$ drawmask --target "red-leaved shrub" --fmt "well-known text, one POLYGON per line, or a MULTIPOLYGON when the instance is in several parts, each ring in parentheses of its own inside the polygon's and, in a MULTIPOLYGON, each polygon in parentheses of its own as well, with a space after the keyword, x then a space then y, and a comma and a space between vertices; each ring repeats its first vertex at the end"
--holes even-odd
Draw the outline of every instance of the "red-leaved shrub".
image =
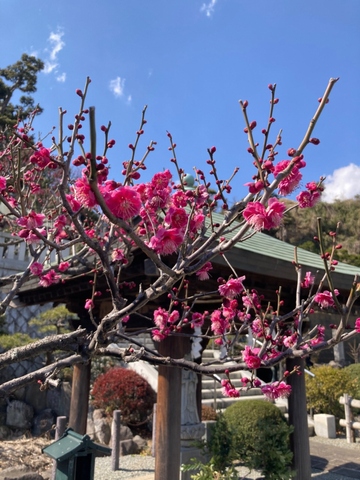
POLYGON ((93 399, 92 402, 94 407, 104 409, 108 414, 112 414, 114 410, 120 410, 122 417, 122 423, 135 426, 145 422, 152 412, 154 404, 156 400, 156 395, 154 391, 145 379, 135 372, 129 369, 118 367, 114 367, 107 372, 101 375, 95 380, 92 392, 93 399))

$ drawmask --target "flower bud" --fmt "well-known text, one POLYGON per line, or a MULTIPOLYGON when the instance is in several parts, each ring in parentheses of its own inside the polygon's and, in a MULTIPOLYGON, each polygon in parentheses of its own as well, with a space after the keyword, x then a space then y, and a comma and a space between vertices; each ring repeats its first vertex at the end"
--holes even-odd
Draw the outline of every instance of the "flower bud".
POLYGON ((289 150, 288 148, 287 154, 289 157, 293 157, 296 153, 296 149, 294 148, 290 148, 289 150))

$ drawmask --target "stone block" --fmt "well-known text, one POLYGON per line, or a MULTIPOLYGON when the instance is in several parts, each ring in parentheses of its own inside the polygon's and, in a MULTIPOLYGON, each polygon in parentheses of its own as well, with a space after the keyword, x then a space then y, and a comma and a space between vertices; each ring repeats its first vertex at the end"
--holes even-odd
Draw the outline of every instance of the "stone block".
POLYGON ((54 414, 51 409, 45 409, 41 413, 34 417, 33 424, 33 432, 32 432, 34 436, 39 436, 45 433, 51 433, 54 425, 56 421, 54 414))
POLYGON ((123 456, 127 455, 138 454, 139 452, 139 448, 137 444, 131 439, 126 440, 120 441, 120 457, 123 456))
POLYGON ((34 414, 34 411, 32 407, 23 402, 18 400, 13 400, 15 401, 10 402, 7 408, 7 413, 6 422, 7 426, 26 430, 31 428, 32 423, 34 414))
POLYGON ((336 427, 335 418, 333 415, 325 414, 314 414, 314 421, 315 435, 326 438, 336 438, 336 427))

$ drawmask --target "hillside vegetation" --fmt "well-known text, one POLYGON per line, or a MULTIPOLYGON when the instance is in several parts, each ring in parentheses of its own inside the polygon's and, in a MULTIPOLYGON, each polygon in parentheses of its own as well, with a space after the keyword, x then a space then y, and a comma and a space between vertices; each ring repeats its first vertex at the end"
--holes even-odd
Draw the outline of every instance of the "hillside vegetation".
MULTIPOLYGON (((293 208, 285 217, 283 223, 278 229, 270 233, 282 240, 315 253, 319 253, 319 245, 317 241, 314 241, 314 236, 318 236, 317 225, 317 218, 321 216, 324 235, 325 246, 329 249, 332 244, 332 238, 328 232, 335 232, 338 223, 340 222, 337 238, 337 243, 341 244, 342 248, 336 251, 336 259, 345 263, 360 266, 360 196, 356 196, 354 199, 342 201, 338 200, 333 203, 318 203, 315 207, 308 209, 293 208)), ((290 201, 286 201, 288 206, 295 205, 295 203, 290 201)))

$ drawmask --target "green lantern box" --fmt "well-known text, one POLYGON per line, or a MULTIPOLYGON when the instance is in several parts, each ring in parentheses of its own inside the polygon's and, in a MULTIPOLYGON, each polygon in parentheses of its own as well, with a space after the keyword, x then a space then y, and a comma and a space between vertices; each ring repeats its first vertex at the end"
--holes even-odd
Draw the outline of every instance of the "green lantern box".
POLYGON ((68 427, 63 436, 48 446, 42 449, 43 453, 56 460, 57 464, 55 480, 91 480, 94 478, 95 458, 98 456, 106 456, 111 455, 111 449, 93 442, 88 435, 81 435, 77 433, 72 429, 68 427))

